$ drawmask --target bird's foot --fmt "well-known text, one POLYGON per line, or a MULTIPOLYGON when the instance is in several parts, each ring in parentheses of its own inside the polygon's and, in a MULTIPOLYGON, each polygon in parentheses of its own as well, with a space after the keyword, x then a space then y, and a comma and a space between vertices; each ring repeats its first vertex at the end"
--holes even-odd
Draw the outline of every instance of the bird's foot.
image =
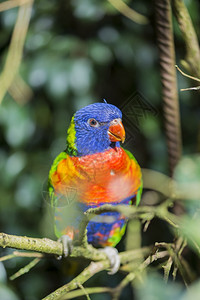
POLYGON ((67 257, 72 251, 73 246, 72 244, 72 240, 68 235, 65 235, 61 236, 58 240, 58 242, 61 242, 63 246, 63 256, 62 255, 58 256, 59 261, 64 255, 64 257, 67 257))
POLYGON ((109 275, 113 275, 113 274, 117 273, 118 269, 119 271, 120 263, 120 258, 118 252, 119 251, 115 248, 111 247, 105 247, 104 249, 100 249, 100 251, 104 252, 107 256, 110 262, 111 271, 108 272, 109 275))

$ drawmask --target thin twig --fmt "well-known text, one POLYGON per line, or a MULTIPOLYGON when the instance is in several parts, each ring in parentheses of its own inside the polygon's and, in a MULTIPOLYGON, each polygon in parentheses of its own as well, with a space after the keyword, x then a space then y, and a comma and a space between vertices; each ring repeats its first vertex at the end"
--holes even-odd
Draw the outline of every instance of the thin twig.
POLYGON ((24 252, 14 251, 12 254, 4 256, 0 258, 0 261, 5 261, 13 258, 20 257, 25 257, 29 258, 31 257, 42 258, 46 256, 42 253, 34 252, 24 252))
POLYGON ((29 258, 33 257, 38 258, 44 258, 45 256, 45 254, 36 252, 26 252, 18 251, 14 251, 13 254, 17 257, 25 257, 29 258))
POLYGON ((7 255, 0 258, 0 262, 8 260, 13 258, 16 257, 14 254, 9 254, 11 255, 7 255))
POLYGON ((12 36, 11 42, 9 48, 8 54, 6 60, 3 71, 0 77, 0 87, 1 85, 0 94, 0 103, 1 103, 5 95, 12 83, 14 79, 18 72, 22 57, 24 44, 26 36, 28 29, 29 23, 31 16, 32 6, 33 0, 30 0, 25 4, 19 7, 17 19, 15 25, 12 36))
POLYGON ((108 0, 118 11, 128 18, 134 22, 138 23, 139 24, 148 24, 149 22, 149 20, 144 16, 135 11, 129 7, 126 3, 121 0, 108 0))
POLYGON ((175 65, 175 66, 180 73, 184 76, 193 80, 200 82, 200 79, 196 77, 189 75, 182 71, 178 65, 175 65))
POLYGON ((167 282, 169 277, 169 275, 173 262, 172 257, 170 256, 167 261, 165 265, 162 266, 164 270, 164 281, 167 282))
MULTIPOLYGON (((181 70, 178 66, 179 65, 175 65, 175 66, 180 73, 184 76, 196 81, 200 82, 200 79, 196 77, 194 77, 190 75, 187 74, 181 70)), ((198 87, 193 87, 189 88, 179 89, 182 91, 197 90, 199 90, 200 88, 200 86, 196 86, 198 87)))
POLYGON ((114 295, 119 296, 120 296, 120 294, 126 285, 128 284, 136 278, 134 277, 138 277, 145 268, 155 261, 156 261, 159 259, 161 259, 169 255, 168 251, 160 251, 162 252, 157 252, 154 254, 147 257, 147 259, 143 260, 145 261, 141 263, 135 271, 128 274, 120 283, 115 289, 114 287, 114 295))
POLYGON ((179 221, 180 223, 179 217, 169 212, 167 208, 171 206, 172 201, 171 200, 163 203, 158 206, 143 206, 137 207, 131 206, 131 207, 124 205, 120 205, 116 206, 108 205, 107 204, 97 208, 91 209, 85 212, 89 219, 93 218, 95 214, 99 214, 104 213, 110 211, 114 211, 119 212, 130 219, 133 218, 137 217, 141 219, 148 220, 157 217, 164 220, 174 227, 177 228, 179 227, 179 221))
POLYGON ((77 277, 72 280, 72 281, 56 290, 52 293, 41 300, 56 300, 65 295, 70 291, 77 288, 77 283, 82 284, 97 273, 106 269, 108 269, 110 264, 108 260, 107 261, 105 260, 106 261, 96 262, 91 262, 89 266, 82 271, 77 277))
POLYGON ((35 258, 35 259, 31 261, 31 262, 11 276, 10 275, 10 280, 13 280, 24 274, 29 272, 30 270, 31 269, 37 264, 40 262, 40 258, 35 258))
POLYGON ((180 89, 180 91, 185 91, 196 90, 200 90, 200 86, 196 86, 198 87, 194 87, 188 88, 180 89))
MULTIPOLYGON (((166 248, 174 264, 174 269, 172 274, 173 276, 174 281, 175 280, 178 269, 182 277, 186 287, 187 287, 191 277, 190 275, 191 273, 189 272, 188 274, 188 268, 185 268, 185 264, 182 263, 182 259, 181 255, 184 248, 185 248, 186 244, 185 240, 181 237, 179 237, 175 243, 164 243, 166 242, 155 243, 155 246, 161 248, 166 248)), ((169 266, 171 270, 171 264, 169 261, 169 266)))
MULTIPOLYGON (((77 288, 77 283, 82 284, 95 274, 99 272, 108 268, 109 266, 109 262, 107 261, 104 261, 100 262, 95 262, 97 263, 92 262, 85 270, 70 282, 67 284, 63 286, 44 298, 43 300, 57 300, 64 296, 70 291, 77 288)), ((162 252, 151 255, 140 265, 136 271, 136 275, 140 272, 150 264, 154 261, 158 259, 163 258, 169 255, 168 251, 162 251, 162 252)), ((120 286, 114 288, 113 292, 115 293, 117 289, 121 289, 131 281, 132 281, 134 276, 129 273, 126 277, 122 282, 120 286)), ((124 257, 120 256, 121 261, 124 262, 123 258, 124 257)), ((129 257, 130 259, 130 254, 129 257)), ((127 256, 126 259, 127 261, 127 256)))
POLYGON ((68 293, 59 300, 64 300, 71 299, 85 295, 85 291, 89 296, 89 294, 110 293, 111 293, 112 289, 107 287, 94 287, 90 288, 84 288, 84 292, 80 289, 72 291, 68 293))
POLYGON ((84 288, 82 284, 78 283, 79 288, 82 290, 87 299, 87 300, 91 300, 88 293, 85 288, 84 288))

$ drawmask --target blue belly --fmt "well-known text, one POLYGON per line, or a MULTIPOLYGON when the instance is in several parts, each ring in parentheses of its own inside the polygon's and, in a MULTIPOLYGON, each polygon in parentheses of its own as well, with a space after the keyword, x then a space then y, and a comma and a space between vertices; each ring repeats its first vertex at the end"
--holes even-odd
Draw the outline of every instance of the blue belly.
MULTIPOLYGON (((119 213, 117 212, 108 212, 95 216, 88 224, 87 229, 87 233, 88 243, 89 243, 96 247, 103 246, 108 246, 108 245, 115 246, 115 242, 113 240, 113 245, 111 240, 113 235, 117 235, 115 239, 117 242, 121 239, 121 235, 123 235, 126 227, 127 219, 119 213)), ((112 203, 112 205, 122 204, 131 205, 131 201, 129 197, 128 199, 126 199, 120 203, 112 203)), ((96 206, 89 206, 91 207, 86 207, 88 208, 86 209, 98 207, 96 206)), ((105 202, 101 205, 106 204, 105 202)))

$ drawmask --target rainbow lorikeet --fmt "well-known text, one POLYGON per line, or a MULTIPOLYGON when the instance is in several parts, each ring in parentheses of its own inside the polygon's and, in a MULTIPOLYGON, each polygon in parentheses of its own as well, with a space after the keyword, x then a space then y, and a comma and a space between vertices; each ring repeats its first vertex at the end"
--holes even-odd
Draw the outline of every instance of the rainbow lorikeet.
MULTIPOLYGON (((58 155, 54 161, 49 174, 49 192, 52 205, 55 211, 55 232, 58 237, 64 236, 68 238, 68 241, 77 241, 81 222, 84 216, 84 212, 90 208, 94 208, 106 204, 116 205, 121 204, 131 205, 133 203, 139 204, 142 190, 142 183, 141 170, 137 162, 132 154, 120 146, 120 141, 124 143, 125 137, 125 131, 122 122, 122 113, 116 106, 106 103, 96 103, 87 106, 81 109, 74 114, 67 132, 67 141, 66 150, 58 155)), ((117 212, 106 212, 92 218, 87 227, 87 234, 88 242, 96 247, 106 247, 108 256, 112 249, 121 239, 124 234, 127 222, 127 218, 117 212)))

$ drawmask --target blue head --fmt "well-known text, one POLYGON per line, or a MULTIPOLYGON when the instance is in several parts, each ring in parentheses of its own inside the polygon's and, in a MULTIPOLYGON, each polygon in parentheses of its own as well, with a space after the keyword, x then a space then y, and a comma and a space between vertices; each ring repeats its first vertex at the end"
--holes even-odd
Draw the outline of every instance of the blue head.
POLYGON ((87 106, 81 109, 75 113, 72 119, 70 126, 68 130, 67 141, 67 149, 70 154, 80 156, 102 152, 112 147, 120 147, 119 141, 124 141, 125 137, 125 133, 124 128, 121 122, 122 114, 120 110, 115 106, 110 104, 104 103, 96 103, 87 106))

